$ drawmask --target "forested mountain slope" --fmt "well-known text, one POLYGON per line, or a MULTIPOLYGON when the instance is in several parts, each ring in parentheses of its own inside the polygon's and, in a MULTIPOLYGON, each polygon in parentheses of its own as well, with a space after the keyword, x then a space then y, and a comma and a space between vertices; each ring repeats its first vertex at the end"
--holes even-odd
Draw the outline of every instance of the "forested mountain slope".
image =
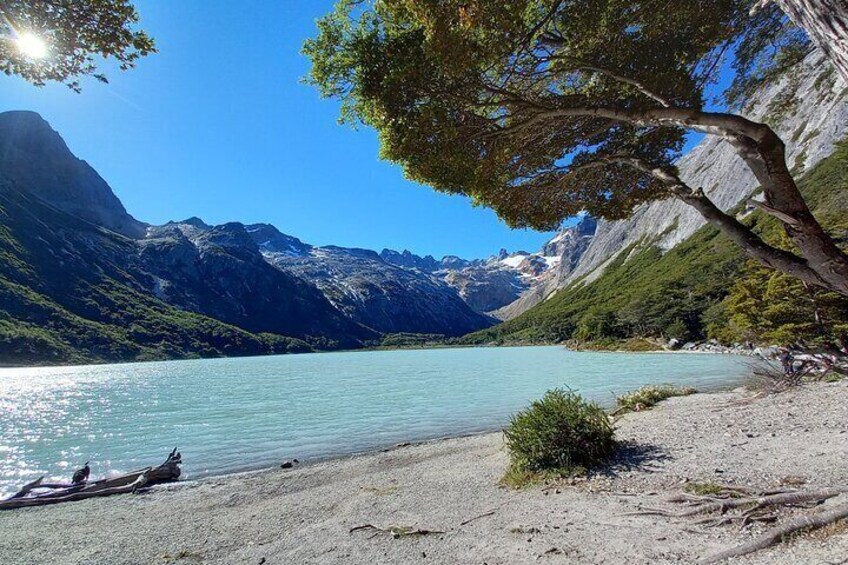
POLYGON ((454 288, 430 273, 394 266, 372 251, 335 247, 315 248, 266 224, 246 226, 237 221, 213 227, 196 218, 154 227, 134 219, 95 170, 72 153, 62 139, 37 113, 13 111, 0 114, 0 247, 5 259, 0 268, 0 364, 86 362, 177 358, 191 356, 247 355, 318 349, 356 348, 379 342, 388 333, 420 333, 457 336, 493 325, 495 321, 470 307, 454 288))
POLYGON ((130 269, 128 260, 135 252, 135 242, 106 229, 51 207, 39 199, 15 188, 8 181, 0 183, 0 358, 1 364, 64 363, 158 359, 203 356, 266 354, 311 350, 304 341, 278 335, 252 333, 205 316, 177 309, 145 291, 145 276, 130 269))

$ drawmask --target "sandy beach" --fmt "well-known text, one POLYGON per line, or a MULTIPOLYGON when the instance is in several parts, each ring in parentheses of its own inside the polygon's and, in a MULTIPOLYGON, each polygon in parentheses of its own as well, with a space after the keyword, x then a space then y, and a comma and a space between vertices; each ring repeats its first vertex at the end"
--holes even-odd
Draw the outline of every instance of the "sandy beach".
MULTIPOLYGON (((382 452, 275 470, 194 481, 156 488, 144 495, 129 495, 0 513, 0 562, 7 564, 179 564, 423 563, 465 564, 584 563, 686 563, 747 540, 766 527, 757 525, 742 531, 735 525, 710 528, 683 519, 624 515, 644 507, 674 508, 664 499, 680 492, 687 483, 716 483, 764 488, 804 482, 804 487, 848 485, 848 382, 811 385, 792 392, 744 402, 752 393, 741 391, 697 395, 668 400, 651 411, 626 415, 618 422, 618 436, 624 443, 616 463, 585 480, 515 491, 497 485, 508 461, 500 433, 410 445, 382 452), (353 529, 368 524, 379 528, 408 527, 444 533, 399 537, 373 529, 353 529)), ((734 562, 742 563, 805 564, 845 563, 848 558, 848 527, 844 523, 795 537, 788 542, 734 562)), ((846 500, 845 494, 822 505, 825 509, 846 500)))

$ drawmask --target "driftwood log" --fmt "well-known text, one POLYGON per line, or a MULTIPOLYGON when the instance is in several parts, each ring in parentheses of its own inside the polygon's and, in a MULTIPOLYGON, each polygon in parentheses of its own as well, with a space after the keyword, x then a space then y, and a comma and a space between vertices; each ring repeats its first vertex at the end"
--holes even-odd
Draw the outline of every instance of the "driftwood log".
POLYGON ((175 448, 161 465, 147 468, 115 477, 79 484, 54 484, 44 483, 42 477, 22 487, 20 491, 0 502, 0 510, 45 505, 134 492, 157 483, 176 481, 180 475, 181 454, 175 448))

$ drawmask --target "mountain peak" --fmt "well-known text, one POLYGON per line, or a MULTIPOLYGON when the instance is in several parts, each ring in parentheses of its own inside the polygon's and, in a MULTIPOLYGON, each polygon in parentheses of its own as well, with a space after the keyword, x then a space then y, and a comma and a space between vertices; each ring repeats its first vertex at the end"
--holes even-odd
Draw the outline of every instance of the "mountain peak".
POLYGON ((245 230, 262 252, 279 253, 291 256, 300 256, 308 254, 311 250, 312 246, 295 237, 280 232, 278 228, 270 224, 264 223, 245 225, 245 230))
POLYGON ((195 216, 189 218, 179 222, 173 222, 179 224, 185 224, 200 229, 207 230, 213 227, 207 224, 203 220, 195 216))
POLYGON ((41 127, 48 130, 57 136, 59 135, 39 113, 29 110, 12 110, 8 111, 0 112, 0 123, 9 124, 16 124, 22 127, 26 127, 31 130, 41 127))
POLYGON ((58 209, 126 236, 139 239, 145 235, 145 225, 129 215, 109 186, 88 164, 73 155, 60 135, 37 112, 25 111, 0 112, 0 179, 58 209))
POLYGON ((418 269, 425 272, 431 272, 440 268, 441 264, 430 255, 423 257, 417 255, 405 249, 402 253, 385 247, 379 254, 382 259, 388 263, 401 267, 418 269))

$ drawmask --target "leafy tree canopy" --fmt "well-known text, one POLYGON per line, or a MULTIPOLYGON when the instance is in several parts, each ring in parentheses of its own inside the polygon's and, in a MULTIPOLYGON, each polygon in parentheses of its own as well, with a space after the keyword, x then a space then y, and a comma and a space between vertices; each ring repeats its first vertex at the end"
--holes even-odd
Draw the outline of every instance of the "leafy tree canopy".
MULTIPOLYGON (((714 78, 728 46, 750 22, 749 3, 736 0, 698 0, 686 2, 611 0, 511 0, 507 2, 394 0, 370 2, 342 0, 334 12, 319 21, 319 34, 304 46, 314 65, 309 78, 326 96, 342 99, 342 120, 374 126, 380 134, 383 157, 401 164, 409 177, 443 191, 468 193, 477 203, 493 207, 510 225, 545 229, 556 228, 562 219, 583 210, 600 217, 618 218, 628 214, 635 204, 667 195, 669 186, 623 162, 594 166, 605 157, 634 156, 653 166, 670 166, 682 147, 684 128, 672 123, 665 127, 624 122, 613 117, 581 113, 538 119, 538 108, 615 107, 632 112, 662 106, 702 108, 705 86, 714 78)), ((738 63, 748 70, 763 68, 756 55, 763 47, 745 42, 751 53, 738 63)), ((769 30, 786 20, 771 10, 759 16, 769 30)))
POLYGON ((791 23, 775 3, 758 11, 738 30, 738 36, 724 43, 721 50, 733 50, 732 66, 734 73, 733 82, 724 94, 725 101, 733 107, 743 106, 757 89, 771 81, 776 80, 789 69, 799 62, 814 48, 805 32, 791 23))
POLYGON ((318 21, 318 35, 303 46, 314 65, 308 78, 324 95, 342 101, 341 120, 373 127, 379 132, 382 157, 400 164, 409 178, 445 192, 467 194, 475 204, 492 207, 510 226, 555 230, 564 219, 584 210, 595 217, 619 220, 641 203, 673 196, 692 206, 762 264, 848 296, 848 258, 813 217, 786 165, 785 145, 770 127, 731 113, 704 110, 705 89, 719 74, 728 53, 738 52, 735 65, 740 75, 730 97, 742 103, 754 87, 790 62, 789 52, 803 45, 802 38, 786 35, 789 21, 773 6, 751 13, 752 0, 690 0, 685 2, 614 0, 508 0, 496 3, 479 0, 340 0, 334 12, 318 21), (717 135, 731 143, 762 185, 765 202, 751 202, 783 222, 800 254, 770 246, 732 216, 719 209, 700 188, 687 186, 675 169, 687 129, 717 135))
POLYGON ((39 87, 51 81, 64 83, 76 91, 80 90, 80 76, 91 75, 105 83, 106 78, 97 68, 101 60, 113 58, 121 70, 132 68, 139 58, 155 52, 154 41, 143 31, 136 29, 139 18, 137 10, 129 0, 2 0, 0 5, 0 68, 8 75, 18 75, 39 87), (22 47, 22 41, 36 41, 44 44, 44 56, 35 56, 22 47))

